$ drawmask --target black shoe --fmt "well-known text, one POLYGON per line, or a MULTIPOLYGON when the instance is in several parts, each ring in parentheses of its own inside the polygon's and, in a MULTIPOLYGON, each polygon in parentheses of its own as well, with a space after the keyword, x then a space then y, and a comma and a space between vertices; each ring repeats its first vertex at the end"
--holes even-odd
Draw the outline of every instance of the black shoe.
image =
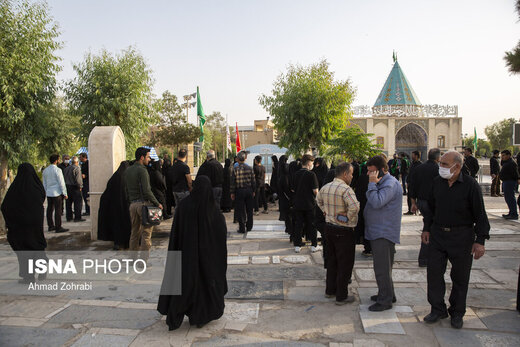
POLYGON ((419 262, 418 266, 419 264, 419 268, 420 266, 422 268, 427 267, 427 262, 419 262))
POLYGON ((91 214, 86 212, 81 215, 83 216, 91 216, 89 215, 91 214))
POLYGON ((456 329, 461 329, 463 325, 463 318, 460 316, 452 316, 451 319, 451 326, 456 329))
MULTIPOLYGON (((375 302, 377 302, 378 296, 379 295, 374 295, 370 297, 371 300, 375 302)), ((394 296, 392 300, 392 303, 396 303, 396 297, 394 296)))
POLYGON ((377 303, 371 305, 368 309, 373 312, 379 312, 391 309, 392 307, 392 305, 385 305, 377 303))
POLYGON ((248 232, 252 230, 252 228, 248 228, 247 231, 248 232))
POLYGON ((80 219, 74 219, 74 222, 83 222, 87 220, 82 218, 80 219))
POLYGON ((66 219, 67 222, 71 222, 73 220, 71 219, 66 219))
POLYGON ((55 229, 55 233, 61 233, 69 231, 70 230, 65 228, 61 228, 56 230, 55 229))
POLYGON ((246 231, 237 230, 237 234, 238 233, 244 234, 245 232, 246 231))
POLYGON ((164 215, 163 218, 165 220, 171 219, 173 216, 174 215, 164 215))
POLYGON ((370 251, 363 251, 362 254, 363 255, 366 257, 370 257, 372 256, 372 252, 370 251))
POLYGON ((403 214, 405 215, 414 215, 414 213, 410 211, 409 211, 405 213, 403 214))
POLYGON ((53 227, 49 227, 48 230, 49 232, 52 231, 56 230, 56 227, 52 226, 53 227))
POLYGON ((113 250, 117 250, 115 251, 120 250, 120 246, 116 244, 114 244, 113 249, 113 250))
POLYGON ((502 214, 502 217, 505 218, 510 216, 510 214, 502 214))
POLYGON ((504 217, 506 220, 518 220, 518 216, 510 216, 512 215, 504 217))
POLYGON ((351 284, 352 283, 352 279, 351 278, 348 280, 348 284, 351 284))
POLYGON ((431 313, 424 317, 424 321, 427 323, 435 323, 441 319, 444 319, 448 317, 448 313, 440 314, 435 313, 431 313))

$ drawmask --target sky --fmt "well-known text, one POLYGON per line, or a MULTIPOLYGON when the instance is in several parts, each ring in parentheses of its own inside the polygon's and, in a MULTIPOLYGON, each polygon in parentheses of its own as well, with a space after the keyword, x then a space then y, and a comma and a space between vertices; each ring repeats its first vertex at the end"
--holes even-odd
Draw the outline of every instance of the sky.
MULTIPOLYGON (((513 49, 520 39, 520 23, 514 8, 515 0, 436 0, 353 1, 267 0, 159 1, 98 0, 48 0, 51 14, 59 25, 64 46, 58 53, 63 68, 58 77, 61 82, 74 78, 73 64, 82 61, 87 51, 96 54, 103 48, 115 54, 133 45, 145 58, 154 76, 154 93, 159 97, 166 89, 179 97, 195 92, 198 85, 205 113, 216 111, 228 116, 230 125, 252 125, 254 119, 264 119, 269 115, 259 104, 258 99, 261 94, 270 94, 275 80, 291 64, 310 65, 326 59, 337 80, 350 80, 357 90, 354 105, 373 105, 393 65, 392 54, 395 49, 401 67, 422 104, 458 105, 464 133, 472 134, 475 126, 480 138, 484 135, 484 126, 505 118, 520 118, 520 75, 511 75, 503 63, 504 52, 513 49)), ((191 117, 194 121, 195 109, 191 109, 191 117)))

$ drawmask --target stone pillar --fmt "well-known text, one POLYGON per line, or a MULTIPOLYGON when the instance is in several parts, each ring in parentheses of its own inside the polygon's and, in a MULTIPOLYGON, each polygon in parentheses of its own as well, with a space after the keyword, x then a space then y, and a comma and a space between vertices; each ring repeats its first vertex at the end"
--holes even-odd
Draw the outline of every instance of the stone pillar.
POLYGON ((123 132, 119 126, 96 126, 90 133, 88 142, 89 158, 89 187, 90 215, 92 227, 91 232, 91 240, 98 240, 98 213, 101 195, 106 188, 107 183, 111 176, 118 168, 121 162, 126 160, 125 140, 123 132))
POLYGON ((194 148, 194 144, 193 142, 187 145, 187 159, 186 163, 190 169, 190 172, 193 173, 194 167, 194 159, 196 154, 194 148))
POLYGON ((389 116, 388 121, 388 128, 387 132, 388 136, 387 135, 388 141, 388 147, 387 145, 388 151, 388 157, 391 158, 395 152, 396 150, 396 133, 395 122, 395 118, 389 116))
POLYGON ((437 135, 435 118, 428 118, 428 150, 432 148, 437 148, 437 135))

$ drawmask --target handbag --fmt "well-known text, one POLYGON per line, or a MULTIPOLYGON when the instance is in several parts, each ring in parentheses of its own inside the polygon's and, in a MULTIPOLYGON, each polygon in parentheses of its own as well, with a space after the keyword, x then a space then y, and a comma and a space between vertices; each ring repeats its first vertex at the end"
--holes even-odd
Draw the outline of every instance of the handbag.
MULTIPOLYGON (((142 225, 146 227, 148 226, 152 226, 159 225, 161 221, 162 217, 162 211, 163 210, 158 207, 154 206, 148 206, 144 205, 143 204, 141 213, 142 225)), ((141 182, 139 182, 140 188, 141 198, 144 202, 144 199, 141 182)))

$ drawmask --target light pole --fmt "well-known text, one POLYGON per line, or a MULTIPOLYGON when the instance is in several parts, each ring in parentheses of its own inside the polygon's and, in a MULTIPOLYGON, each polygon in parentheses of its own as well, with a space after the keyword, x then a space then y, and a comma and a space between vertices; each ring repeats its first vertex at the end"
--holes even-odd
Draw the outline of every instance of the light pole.
POLYGON ((196 107, 197 103, 195 102, 189 102, 192 98, 196 98, 197 93, 193 93, 191 94, 182 96, 185 102, 186 114, 186 120, 187 124, 189 122, 188 113, 190 107, 196 107))

